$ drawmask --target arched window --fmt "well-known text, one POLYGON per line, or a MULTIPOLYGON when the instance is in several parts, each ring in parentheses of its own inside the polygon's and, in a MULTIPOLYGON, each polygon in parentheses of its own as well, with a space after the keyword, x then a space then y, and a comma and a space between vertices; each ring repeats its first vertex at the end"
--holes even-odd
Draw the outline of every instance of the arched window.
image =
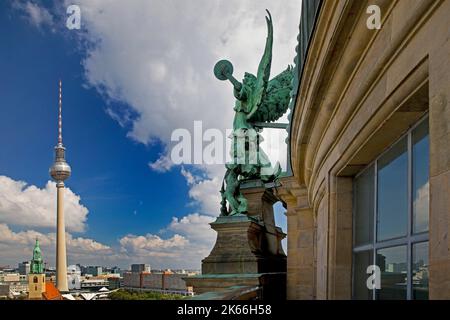
POLYGON ((38 277, 36 276, 34 276, 33 281, 33 283, 38 283, 38 277))

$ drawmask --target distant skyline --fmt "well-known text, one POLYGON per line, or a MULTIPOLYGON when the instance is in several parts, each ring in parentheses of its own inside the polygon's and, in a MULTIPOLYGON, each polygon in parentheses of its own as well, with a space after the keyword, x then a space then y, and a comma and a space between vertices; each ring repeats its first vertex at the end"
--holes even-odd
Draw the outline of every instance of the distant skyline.
MULTIPOLYGON (((0 265, 16 266, 20 262, 30 260, 35 239, 39 237, 45 261, 52 267, 55 263, 56 189, 48 173, 53 157, 57 136, 58 80, 62 79, 63 130, 66 158, 74 171, 66 186, 66 223, 68 264, 116 266, 127 269, 133 263, 146 263, 157 269, 199 269, 201 260, 208 255, 215 240, 215 233, 209 225, 219 213, 219 190, 224 170, 222 166, 190 165, 172 165, 167 157, 171 132, 177 128, 192 129, 194 120, 202 120, 204 128, 224 129, 231 126, 234 103, 231 88, 214 78, 212 69, 216 61, 223 58, 230 59, 235 67, 235 76, 240 79, 245 71, 255 72, 265 43, 266 29, 264 17, 266 8, 271 11, 274 22, 273 76, 294 62, 301 3, 297 0, 279 2, 266 0, 238 1, 128 1, 78 1, 81 11, 81 30, 69 30, 65 27, 66 9, 70 1, 37 1, 11 0, 0 3, 0 121, 0 265)), ((276 218, 286 233, 286 222, 281 205, 277 203, 276 218)))

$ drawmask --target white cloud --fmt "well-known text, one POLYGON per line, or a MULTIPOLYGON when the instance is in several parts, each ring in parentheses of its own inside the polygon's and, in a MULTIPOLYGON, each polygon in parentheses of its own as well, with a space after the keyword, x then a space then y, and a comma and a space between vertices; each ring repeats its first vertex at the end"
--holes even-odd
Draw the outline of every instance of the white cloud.
POLYGON ((156 235, 150 234, 143 236, 139 236, 131 234, 120 239, 120 244, 123 252, 128 252, 132 254, 143 255, 153 255, 164 254, 165 252, 169 253, 173 248, 183 247, 187 245, 189 241, 184 237, 176 234, 172 237, 167 239, 163 239, 156 235))
MULTIPOLYGON (((44 188, 40 188, 22 181, 17 181, 5 176, 0 176, 0 223, 6 223, 10 225, 33 227, 48 227, 55 228, 56 224, 56 183, 48 181, 44 188)), ((86 224, 88 209, 80 203, 80 197, 72 192, 69 188, 65 188, 65 219, 67 231, 81 232, 86 229, 86 224)))
POLYGON ((118 1, 100 1, 80 0, 79 4, 86 32, 78 34, 89 43, 83 63, 88 84, 95 87, 110 99, 127 103, 138 115, 133 121, 129 136, 147 145, 155 138, 169 144, 171 132, 177 128, 190 128, 195 120, 202 119, 204 128, 225 128, 231 126, 234 104, 231 85, 214 79, 212 70, 215 62, 222 58, 229 58, 235 63, 235 77, 241 78, 244 71, 255 72, 266 40, 265 8, 271 10, 274 21, 274 52, 272 74, 275 75, 293 61, 300 13, 300 0, 277 2, 267 0, 249 1, 232 0, 228 1, 198 1, 194 4, 184 1, 151 1, 145 0, 128 2, 118 1))
POLYGON ((117 259, 123 261, 142 261, 150 264, 155 268, 200 268, 200 261, 209 254, 214 244, 216 236, 216 232, 210 228, 209 223, 213 221, 213 217, 193 213, 181 218, 174 217, 169 225, 160 232, 164 234, 172 233, 174 235, 164 238, 153 234, 141 235, 128 235, 120 239, 120 252, 117 256, 117 259))
POLYGON ((186 236, 190 241, 202 246, 212 247, 216 236, 216 232, 208 225, 215 220, 213 217, 197 214, 199 213, 193 213, 195 214, 190 214, 179 219, 180 218, 173 217, 168 229, 186 236))
POLYGON ((171 237, 164 239, 154 234, 138 235, 133 235, 132 234, 124 237, 119 240, 120 244, 120 252, 117 253, 116 257, 116 261, 122 261, 126 264, 135 261, 150 263, 155 268, 184 268, 195 265, 197 267, 199 261, 192 261, 188 259, 184 259, 184 253, 190 251, 192 247, 189 240, 183 236, 176 234, 171 237))
POLYGON ((191 189, 189 191, 189 196, 197 202, 200 206, 201 212, 207 214, 211 215, 216 216, 220 213, 220 193, 219 193, 222 181, 221 178, 214 177, 210 179, 206 179, 192 185, 191 189))
POLYGON ((52 15, 49 10, 31 1, 23 1, 15 0, 12 5, 14 9, 18 10, 18 11, 22 12, 25 17, 29 22, 31 24, 38 28, 45 26, 53 27, 54 23, 54 19, 52 15))
MULTIPOLYGON (((111 253, 111 248, 108 246, 100 243, 92 239, 79 237, 73 237, 69 232, 66 236, 66 244, 72 255, 77 254, 83 254, 87 252, 99 254, 107 254, 111 253)), ((57 234, 52 234, 55 235, 57 234)))
MULTIPOLYGON (((43 233, 33 230, 19 231, 15 232, 6 224, 0 222, 0 253, 1 263, 5 264, 9 263, 13 265, 20 261, 30 260, 32 256, 32 252, 36 238, 39 239, 45 261, 51 266, 55 266, 55 257, 56 233, 43 233)), ((91 239, 79 237, 73 237, 70 233, 66 233, 66 241, 68 260, 76 263, 86 261, 91 261, 96 260, 100 257, 107 257, 112 253, 112 249, 108 246, 91 239)))
POLYGON ((188 185, 191 185, 195 184, 198 179, 189 171, 184 168, 184 166, 182 166, 181 171, 180 171, 182 175, 186 180, 188 185))
POLYGON ((165 155, 161 155, 155 162, 151 162, 148 164, 150 168, 157 172, 159 172, 161 173, 169 171, 174 165, 174 164, 169 157, 165 155))
POLYGON ((222 182, 222 174, 219 174, 225 169, 221 168, 218 172, 209 173, 207 177, 196 175, 182 166, 180 172, 185 178, 187 183, 190 188, 189 192, 189 196, 193 201, 194 204, 198 204, 201 213, 216 216, 220 213, 220 190, 222 182))
POLYGON ((122 112, 117 111, 119 110, 113 110, 113 109, 109 107, 105 109, 105 112, 122 127, 126 127, 128 125, 132 122, 132 116, 129 110, 127 109, 121 110, 122 112))

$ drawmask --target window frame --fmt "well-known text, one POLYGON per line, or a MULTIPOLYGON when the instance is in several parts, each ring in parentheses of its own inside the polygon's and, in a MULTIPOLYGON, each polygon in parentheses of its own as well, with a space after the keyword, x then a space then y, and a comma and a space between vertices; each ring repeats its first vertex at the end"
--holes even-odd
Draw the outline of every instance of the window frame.
MULTIPOLYGON (((407 277, 406 300, 411 300, 413 296, 412 273, 412 265, 413 245, 418 243, 429 242, 429 230, 418 233, 414 233, 413 214, 413 165, 413 143, 412 134, 415 129, 429 119, 428 113, 421 118, 387 148, 381 153, 369 164, 363 169, 358 172, 353 178, 354 181, 373 166, 374 199, 373 212, 373 238, 371 243, 359 245, 355 244, 356 227, 354 222, 356 221, 356 198, 353 190, 352 209, 352 297, 354 300, 355 296, 355 276, 354 255, 359 252, 370 251, 372 252, 373 265, 376 265, 377 250, 404 245, 407 247, 407 277), (405 137, 407 140, 407 190, 408 195, 407 216, 407 235, 379 241, 377 239, 378 223, 378 161, 405 137)), ((376 300, 377 289, 371 291, 372 300, 376 300)), ((428 127, 428 137, 429 135, 429 125, 428 127)))

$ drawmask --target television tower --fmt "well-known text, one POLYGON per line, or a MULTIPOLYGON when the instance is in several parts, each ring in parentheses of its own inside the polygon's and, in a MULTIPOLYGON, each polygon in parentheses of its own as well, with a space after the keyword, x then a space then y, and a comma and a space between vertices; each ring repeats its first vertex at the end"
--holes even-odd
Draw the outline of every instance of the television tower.
POLYGON ((64 187, 65 189, 64 181, 71 176, 71 169, 65 159, 65 148, 62 141, 62 83, 60 79, 59 84, 59 102, 58 125, 58 142, 55 148, 55 160, 49 171, 52 178, 56 181, 57 193, 57 229, 56 252, 56 286, 60 292, 68 292, 67 273, 66 241, 65 234, 64 209, 64 187))

